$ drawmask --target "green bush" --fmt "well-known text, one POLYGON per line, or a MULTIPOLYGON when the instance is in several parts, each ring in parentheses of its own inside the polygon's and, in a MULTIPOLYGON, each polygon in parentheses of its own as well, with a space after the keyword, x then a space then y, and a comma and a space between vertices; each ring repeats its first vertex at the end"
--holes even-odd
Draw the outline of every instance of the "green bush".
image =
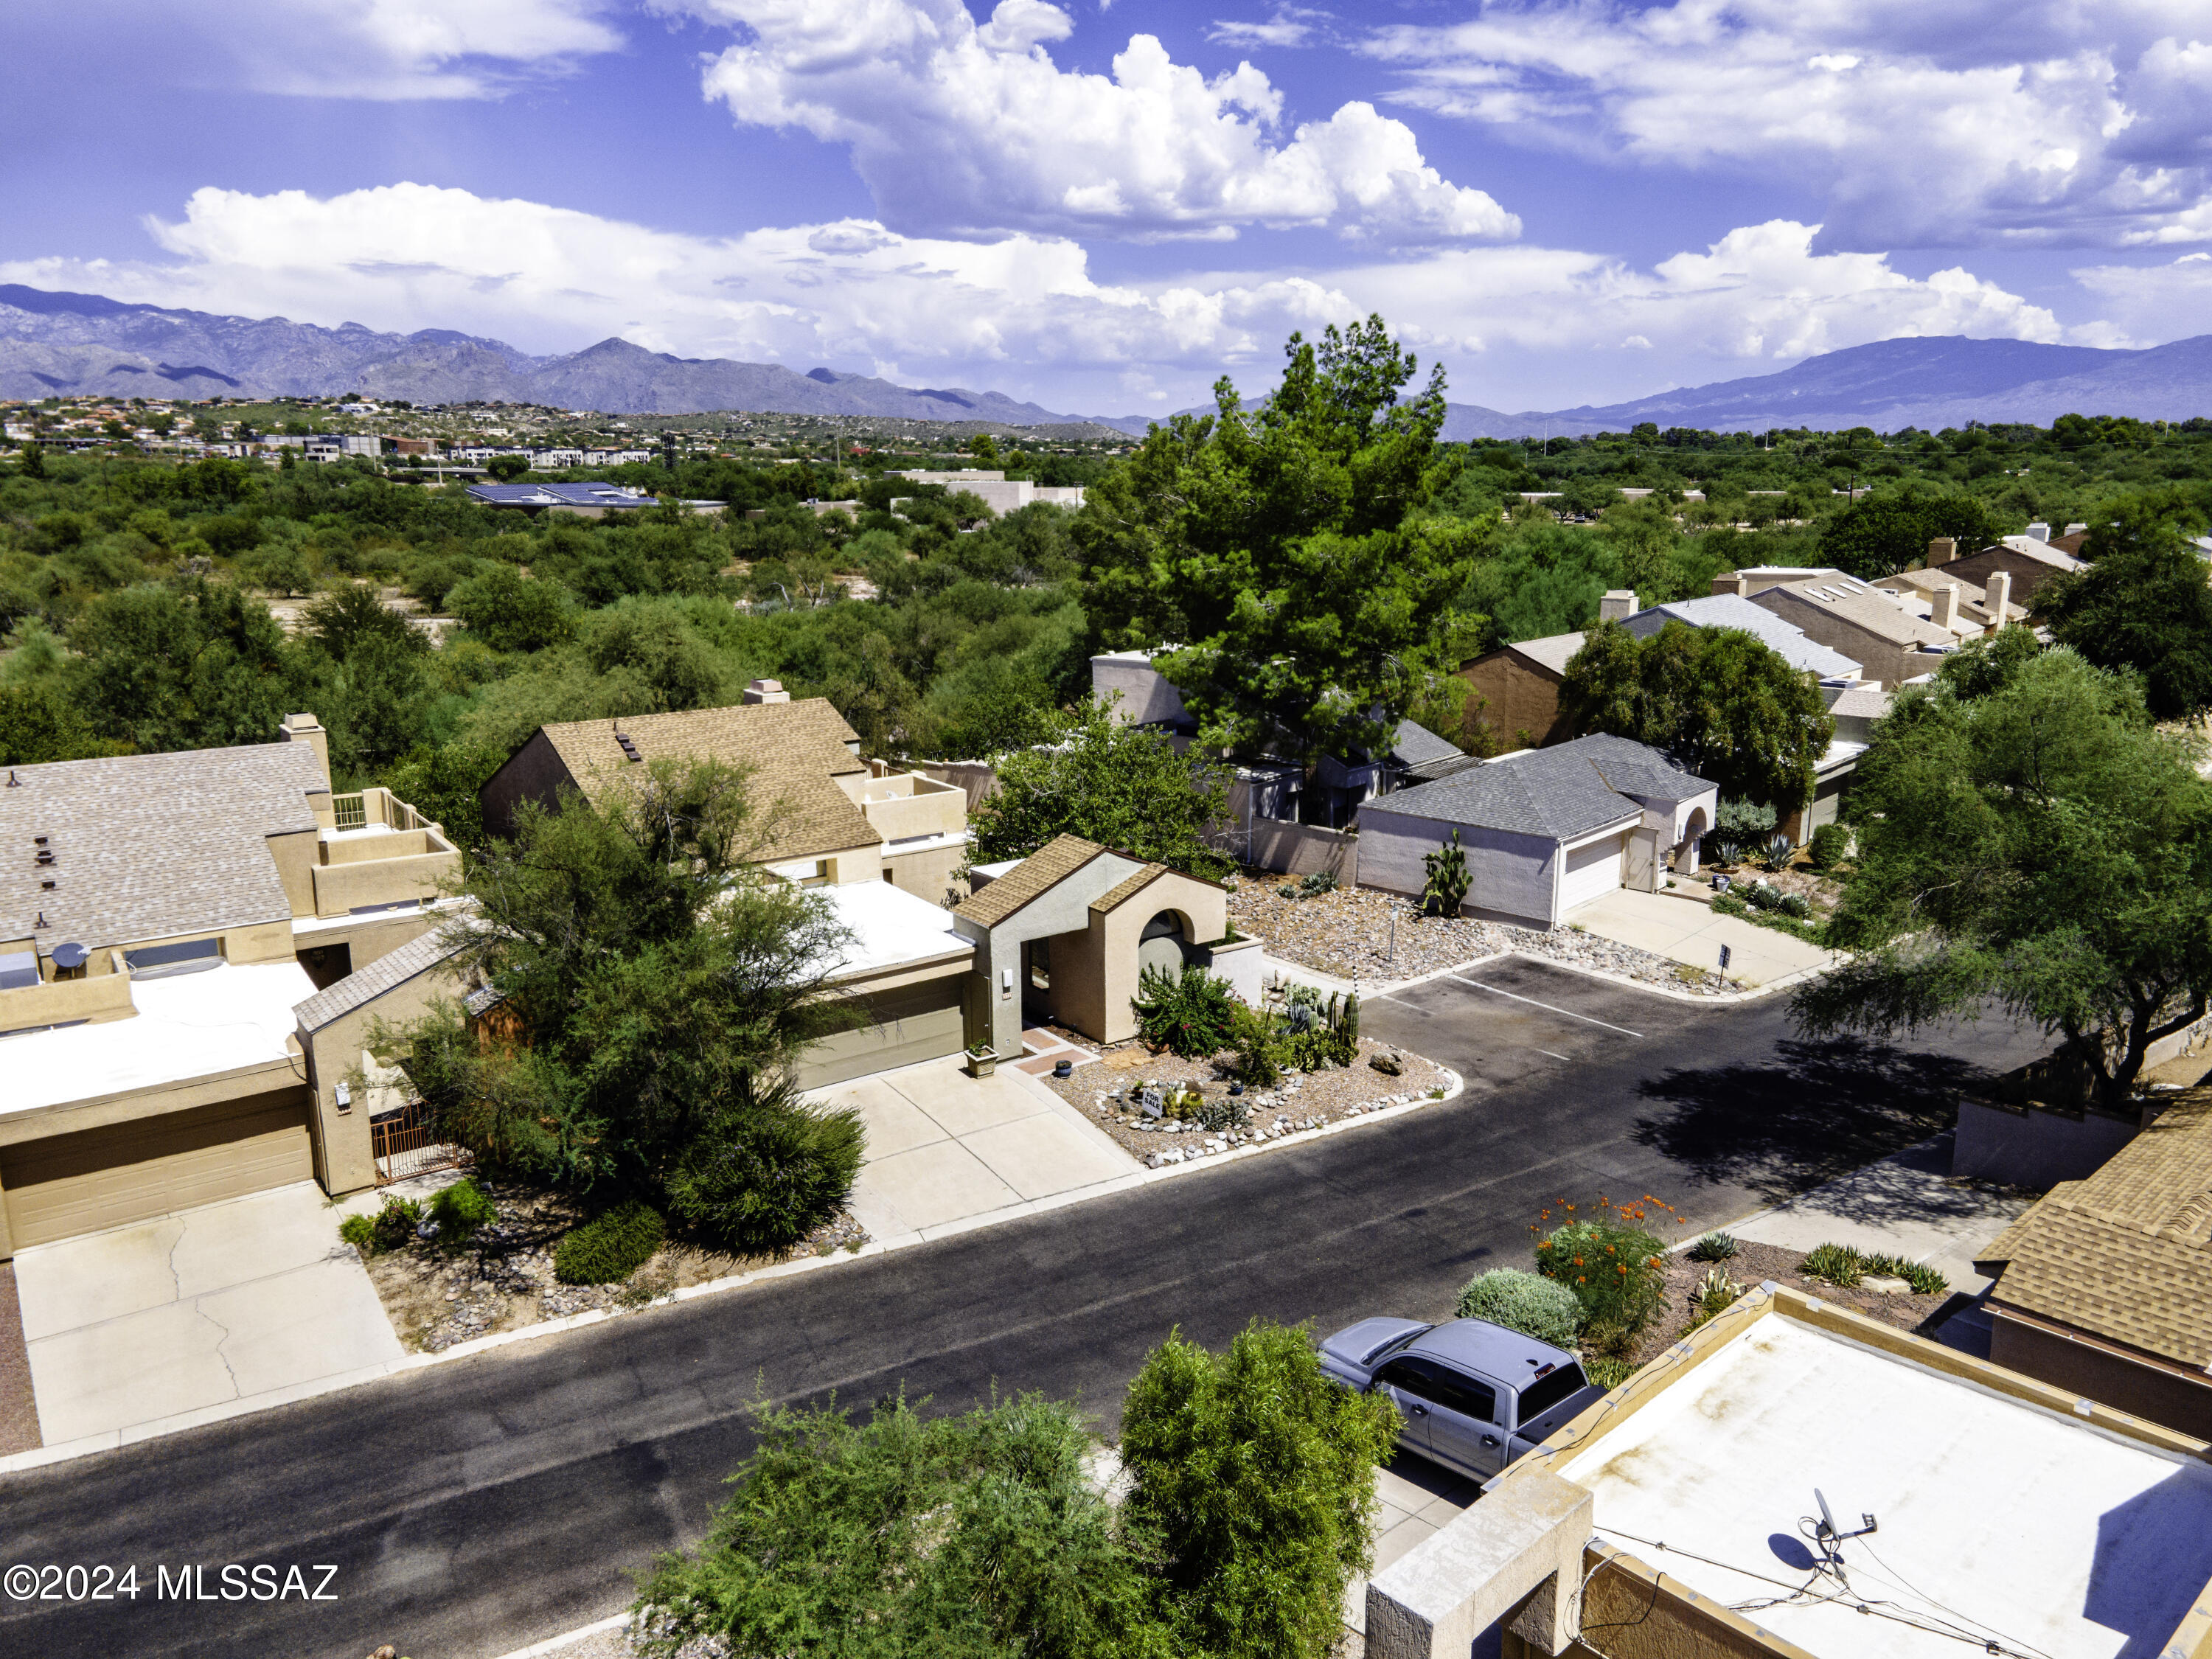
POLYGON ((1462 1289, 1457 1307, 1459 1316, 1485 1320, 1561 1348, 1573 1349, 1579 1339, 1585 1317, 1582 1302, 1565 1285, 1541 1275, 1513 1269, 1497 1269, 1478 1275, 1462 1289))
POLYGON ((1838 867, 1849 854, 1851 842, 1850 831, 1840 823, 1830 823, 1820 826, 1814 831, 1810 843, 1810 855, 1813 865, 1819 869, 1828 872, 1838 867))
POLYGON ((1454 828, 1449 842, 1425 856, 1425 879, 1420 908, 1425 915, 1458 916, 1472 880, 1457 828, 1454 828))
POLYGON ((1236 1013, 1233 1042, 1238 1054, 1238 1074, 1248 1088, 1270 1088, 1282 1079, 1285 1059, 1284 1046, 1271 1017, 1262 1011, 1242 1006, 1236 1013))
POLYGON ((1692 1245, 1686 1253, 1692 1260, 1705 1262, 1720 1262, 1733 1259, 1739 1252, 1739 1243, 1730 1235, 1723 1231, 1716 1231, 1706 1234, 1692 1245))
POLYGON ((1744 1294, 1745 1287, 1729 1278, 1724 1267, 1717 1265, 1710 1268, 1698 1287, 1691 1294, 1693 1313, 1689 1328, 1693 1329, 1723 1312, 1744 1294))
POLYGON ((1800 1271, 1804 1276, 1823 1280, 1842 1289, 1855 1288, 1864 1273, 1864 1264, 1858 1253, 1849 1246, 1830 1243, 1822 1244, 1808 1253, 1801 1264, 1800 1271))
POLYGON ((449 1249, 465 1244, 477 1231, 496 1218, 493 1203, 472 1179, 465 1178, 437 1192, 429 1205, 430 1219, 438 1225, 438 1243, 449 1249))
POLYGON ((1538 1243, 1535 1253, 1538 1272, 1567 1287, 1585 1310, 1584 1336, 1592 1347, 1624 1352, 1663 1307, 1664 1264, 1661 1240, 1632 1224, 1643 1218, 1643 1212, 1611 1206, 1601 1200, 1590 1215, 1559 1226, 1538 1243))
POLYGON ((627 1278, 654 1254, 665 1237, 665 1224, 660 1214, 641 1201, 630 1200, 564 1234, 555 1246, 554 1262, 556 1279, 568 1285, 613 1284, 627 1278))
POLYGON ((422 1217, 421 1206, 416 1201, 388 1196, 376 1215, 349 1217, 340 1227, 341 1239, 370 1255, 400 1249, 414 1242, 422 1217))
POLYGON ((342 1242, 353 1246, 365 1255, 374 1253, 374 1218, 367 1215, 354 1215, 342 1221, 339 1232, 342 1242))
POLYGON ((742 1254, 771 1251, 788 1247, 835 1216, 848 1198, 862 1158, 864 1133, 857 1112, 815 1109, 786 1080, 779 1079, 714 1119, 681 1156, 666 1185, 673 1214, 723 1248, 742 1254))
POLYGON ((1206 1058, 1221 1051, 1234 1041, 1237 1010, 1243 1006, 1225 981, 1192 963, 1174 975, 1156 966, 1147 966, 1141 974, 1139 994, 1130 1000, 1142 1037, 1155 1049, 1163 1048, 1182 1058, 1206 1058))
POLYGON ((1620 1387, 1640 1369, 1639 1362, 1618 1356, 1593 1354, 1584 1356, 1583 1362, 1584 1374, 1593 1384, 1608 1390, 1620 1387))

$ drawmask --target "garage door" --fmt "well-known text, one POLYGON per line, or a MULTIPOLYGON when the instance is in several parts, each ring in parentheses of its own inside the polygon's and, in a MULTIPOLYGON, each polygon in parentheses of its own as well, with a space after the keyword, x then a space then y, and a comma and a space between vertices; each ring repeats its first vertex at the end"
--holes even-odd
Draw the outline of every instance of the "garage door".
POLYGON ((157 1215, 313 1177, 305 1091, 295 1089, 27 1143, 0 1150, 0 1184, 15 1243, 21 1248, 138 1221, 157 1215))
POLYGON ((812 1090, 866 1074, 959 1053, 964 1046, 963 992, 970 975, 965 971, 867 997, 868 1024, 826 1039, 810 1048, 796 1071, 799 1086, 812 1090))
POLYGON ((1563 912, 1614 891, 1621 885, 1624 836, 1618 836, 1571 850, 1561 884, 1561 906, 1563 912))

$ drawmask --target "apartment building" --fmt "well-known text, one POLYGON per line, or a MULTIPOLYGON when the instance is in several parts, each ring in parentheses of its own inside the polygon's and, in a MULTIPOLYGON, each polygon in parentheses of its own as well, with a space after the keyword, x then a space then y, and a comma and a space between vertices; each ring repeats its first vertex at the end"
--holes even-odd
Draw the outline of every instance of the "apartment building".
MULTIPOLYGON (((1003 471, 981 470, 945 471, 912 470, 890 475, 903 477, 915 483, 940 485, 951 493, 968 492, 981 497, 994 516, 1001 516, 1034 504, 1044 503, 1073 508, 1085 505, 1085 489, 1079 486, 1055 487, 1037 485, 1025 480, 1007 480, 1003 471)), ((894 511, 900 501, 893 500, 894 511)))

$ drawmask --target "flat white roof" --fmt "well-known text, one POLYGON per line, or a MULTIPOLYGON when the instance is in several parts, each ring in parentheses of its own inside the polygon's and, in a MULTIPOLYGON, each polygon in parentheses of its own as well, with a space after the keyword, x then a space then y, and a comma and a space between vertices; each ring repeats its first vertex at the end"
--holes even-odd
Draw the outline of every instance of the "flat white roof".
POLYGON ((829 901, 838 920, 854 937, 845 949, 839 978, 926 961, 955 952, 973 954, 974 942, 955 929, 950 911, 884 881, 864 881, 838 884, 815 890, 829 901))
MULTIPOLYGON (((2212 1577, 2212 1468, 1875 1351, 1778 1314, 1765 1316, 1559 1471, 1594 1492, 1597 1537, 1725 1605, 1783 1599, 1745 1612, 1753 1623, 1824 1659, 1955 1659, 1984 1640, 2047 1659, 2134 1659, 2159 1652, 2212 1577), (1787 1599, 1813 1577, 1803 1521, 1816 1513, 1816 1486, 1846 1531, 1872 1512, 1880 1530, 1839 1547, 1855 1599, 1787 1599), (1916 1627, 1903 1616, 1973 1632, 1973 1644, 1916 1627)), ((1835 1580, 1822 1577, 1813 1591, 1838 1597, 1835 1580)))
POLYGON ((73 1026, 0 1041, 0 1114, 11 1114, 174 1083, 285 1058, 296 1028, 294 1006, 316 994, 313 982, 296 962, 247 965, 224 964, 204 971, 134 981, 130 993, 138 1012, 135 1018, 73 1026))

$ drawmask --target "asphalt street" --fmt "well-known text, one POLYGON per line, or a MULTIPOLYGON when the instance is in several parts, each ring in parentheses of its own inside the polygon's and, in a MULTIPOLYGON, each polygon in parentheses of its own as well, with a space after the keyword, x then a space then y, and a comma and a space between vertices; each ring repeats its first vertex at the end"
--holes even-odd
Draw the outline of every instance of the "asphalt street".
POLYGON ((1918 1046, 1799 1041, 1780 1000, 1707 1009, 1516 960, 1366 1002, 1365 1031, 1445 1061, 1470 1079, 1463 1097, 1422 1111, 1018 1223, 664 1309, 0 1482, 0 1563, 138 1568, 136 1599, 0 1601, 0 1650, 55 1659, 125 1655, 358 1659, 385 1641, 414 1659, 483 1659, 621 1610, 640 1567, 702 1533, 724 1480, 749 1450, 749 1401, 828 1399, 860 1406, 899 1391, 954 1409, 1010 1389, 1080 1399, 1110 1429, 1128 1378, 1170 1329, 1217 1346, 1255 1316, 1332 1328, 1372 1312, 1443 1317, 1459 1284, 1486 1266, 1528 1264, 1531 1222, 1555 1198, 1654 1196, 1678 1207, 1688 1232, 1734 1218, 1948 1126, 1960 1084, 2041 1051, 2035 1035, 1986 1024, 1918 1046), (224 1565, 270 1564, 280 1589, 289 1565, 334 1565, 321 1600, 223 1600, 224 1565), (158 1595, 160 1567, 173 1593, 185 1565, 204 1567, 190 1599, 158 1595))

